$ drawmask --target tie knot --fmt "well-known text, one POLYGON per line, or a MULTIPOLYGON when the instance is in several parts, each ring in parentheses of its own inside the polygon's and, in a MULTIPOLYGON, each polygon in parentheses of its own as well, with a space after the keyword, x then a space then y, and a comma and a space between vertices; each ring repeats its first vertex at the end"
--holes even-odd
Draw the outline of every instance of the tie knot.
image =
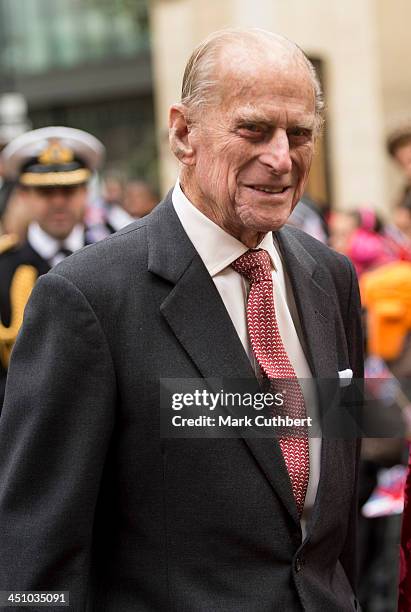
POLYGON ((268 252, 262 249, 250 250, 248 251, 238 258, 232 263, 232 267, 239 273, 246 277, 251 283, 265 281, 272 281, 271 270, 271 261, 268 252))

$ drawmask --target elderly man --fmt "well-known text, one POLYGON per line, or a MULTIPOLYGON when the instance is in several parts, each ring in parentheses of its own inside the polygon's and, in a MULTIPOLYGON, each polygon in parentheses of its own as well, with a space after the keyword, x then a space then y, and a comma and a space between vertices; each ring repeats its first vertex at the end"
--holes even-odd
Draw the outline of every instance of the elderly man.
POLYGON ((22 244, 18 244, 18 238, 7 235, 0 243, 0 408, 3 402, 6 374, 11 350, 20 327, 26 302, 37 278, 70 254, 89 243, 84 218, 87 200, 87 184, 93 173, 101 164, 105 148, 94 136, 81 130, 65 127, 51 126, 27 132, 13 139, 3 150, 1 157, 6 178, 17 183, 19 196, 29 212, 32 220, 28 227, 27 238, 22 244))
POLYGON ((283 227, 304 189, 321 120, 320 89, 313 68, 298 47, 280 36, 257 30, 228 30, 212 34, 191 56, 184 76, 182 100, 170 109, 170 142, 182 168, 175 190, 148 216, 64 262, 38 281, 26 310, 24 327, 13 352, 0 435, 0 589, 70 591, 71 609, 122 612, 158 610, 240 612, 354 610, 358 606, 355 595, 355 531, 358 446, 354 440, 308 439, 307 431, 298 437, 235 437, 183 439, 160 437, 160 379, 288 379, 292 384, 286 412, 305 419, 312 409, 296 378, 362 376, 359 300, 354 272, 348 260, 296 229, 283 227))

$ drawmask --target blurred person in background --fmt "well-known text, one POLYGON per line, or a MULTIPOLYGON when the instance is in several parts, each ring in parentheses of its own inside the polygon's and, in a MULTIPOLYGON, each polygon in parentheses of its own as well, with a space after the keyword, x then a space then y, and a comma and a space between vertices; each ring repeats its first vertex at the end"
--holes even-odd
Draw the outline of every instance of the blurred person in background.
POLYGON ((136 179, 131 179, 126 184, 124 198, 124 209, 132 219, 136 219, 144 217, 152 211, 159 201, 159 198, 157 193, 150 184, 144 181, 136 179))
POLYGON ((359 217, 356 212, 346 211, 337 211, 332 211, 329 222, 329 245, 337 251, 346 255, 348 253, 351 240, 355 232, 359 226, 359 217))
POLYGON ((409 124, 399 127, 388 136, 387 141, 387 150, 389 154, 395 162, 403 174, 406 182, 403 193, 401 197, 411 190, 411 121, 409 124))
MULTIPOLYGON (((31 219, 31 211, 24 198, 22 198, 16 181, 4 177, 4 165, 0 155, 0 234, 5 234, 4 240, 0 240, 0 253, 10 242, 11 238, 16 239, 22 243, 25 239, 28 225, 31 219)), ((17 92, 0 94, 0 152, 12 140, 30 129, 30 123, 27 118, 27 104, 25 98, 17 92)))
POLYGON ((354 264, 358 277, 366 271, 396 260, 397 255, 383 234, 383 225, 373 210, 364 206, 357 211, 336 211, 331 214, 329 224, 329 245, 339 252, 347 255, 354 264))
POLYGON ((392 222, 385 227, 385 234, 392 242, 393 246, 397 248, 399 259, 411 261, 411 190, 401 198, 395 206, 392 212, 392 222))
POLYGON ((363 455, 362 474, 368 476, 361 481, 371 488, 367 499, 363 498, 361 532, 364 544, 363 551, 364 566, 362 583, 364 600, 370 604, 365 610, 381 609, 391 612, 396 610, 398 574, 398 549, 406 472, 407 444, 411 432, 410 419, 411 390, 409 382, 411 375, 411 262, 398 260, 381 266, 362 275, 360 282, 367 342, 367 356, 365 366, 366 378, 377 391, 371 395, 370 412, 373 424, 381 433, 378 438, 364 438, 363 443, 363 455))
POLYGON ((288 220, 287 223, 296 227, 297 227, 323 243, 327 243, 328 237, 328 225, 320 207, 317 203, 306 195, 305 194, 293 211, 288 220))
POLYGON ((2 250, 2 245, 9 243, 11 237, 16 238, 18 243, 21 244, 26 240, 28 227, 32 219, 32 209, 28 204, 27 199, 22 195, 21 190, 18 185, 9 182, 3 186, 0 197, 4 197, 3 206, 4 206, 0 224, 2 233, 4 237, 4 241, 0 239, 0 253, 2 250))
MULTIPOLYGON (((389 144, 389 151, 403 170, 407 183, 394 211, 394 226, 397 230, 393 237, 399 239, 409 249, 411 238, 411 126, 393 135, 389 144)), ((408 471, 404 495, 404 508, 401 537, 400 558, 400 574, 398 612, 409 612, 411 608, 411 445, 409 448, 408 471)), ((400 363, 407 376, 411 376, 411 330, 409 328, 400 363)), ((408 315, 408 319, 411 319, 410 313, 411 305, 407 309, 403 316, 408 315)), ((411 276, 411 269, 409 275, 411 276)))
POLYGON ((4 149, 1 156, 6 179, 17 182, 20 195, 31 212, 32 220, 28 226, 27 240, 20 245, 17 239, 9 239, 0 256, 0 359, 0 408, 3 400, 7 368, 11 351, 22 321, 24 307, 37 278, 72 253, 88 243, 84 220, 87 198, 87 185, 93 173, 101 164, 104 154, 104 147, 95 137, 83 131, 65 127, 48 127, 25 133, 11 141, 4 149))
POLYGON ((124 196, 125 178, 121 173, 113 171, 111 172, 106 172, 103 174, 102 185, 102 199, 107 206, 123 205, 124 196))
POLYGON ((402 489, 404 476, 404 446, 403 438, 406 434, 406 412, 409 402, 396 376, 410 376, 411 370, 409 334, 411 330, 411 264, 406 261, 406 253, 392 237, 372 210, 364 207, 356 211, 333 212, 330 219, 330 246, 347 255, 354 264, 360 281, 367 352, 365 367, 365 377, 375 378, 379 384, 377 396, 369 403, 372 427, 379 437, 367 437, 363 438, 360 474, 360 581, 359 586, 360 602, 365 612, 380 610, 395 612, 397 600, 397 586, 398 567, 397 558, 402 489), (382 432, 394 432, 391 438, 382 432), (387 394, 387 387, 394 389, 391 394, 387 394))
POLYGON ((116 232, 133 221, 133 217, 127 213, 124 207, 125 183, 125 179, 120 173, 113 172, 107 173, 103 176, 102 197, 104 220, 105 225, 109 234, 116 232))
MULTIPOLYGON (((131 179, 127 181, 118 173, 107 173, 103 179, 102 198, 99 206, 92 209, 94 214, 93 231, 97 236, 97 230, 106 236, 118 231, 135 220, 144 216, 151 212, 158 202, 158 195, 148 183, 142 180, 135 179, 131 179)), ((101 235, 99 239, 105 236, 101 235)))
POLYGON ((411 260, 411 122, 408 122, 393 131, 387 138, 386 145, 388 153, 402 173, 405 180, 403 189, 396 200, 393 212, 393 222, 387 229, 387 235, 393 242, 393 244, 398 246, 400 259, 411 260))

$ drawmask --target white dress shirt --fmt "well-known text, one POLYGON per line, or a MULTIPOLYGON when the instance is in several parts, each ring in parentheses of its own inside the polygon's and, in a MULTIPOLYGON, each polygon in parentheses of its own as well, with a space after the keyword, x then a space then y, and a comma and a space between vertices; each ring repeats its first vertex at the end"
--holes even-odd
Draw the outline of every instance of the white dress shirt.
POLYGON ((62 248, 67 249, 73 252, 81 248, 85 245, 84 230, 84 226, 81 224, 76 225, 68 236, 64 240, 60 241, 52 237, 43 230, 37 222, 31 222, 28 228, 27 239, 34 250, 52 267, 64 259, 64 256, 59 252, 62 248))
MULTIPOLYGON (((246 312, 249 282, 231 267, 232 262, 250 249, 225 231, 197 209, 186 197, 177 181, 172 194, 173 205, 186 233, 193 244, 214 282, 246 352, 257 374, 259 367, 251 347, 248 333, 246 312)), ((291 302, 294 306, 294 300, 285 277, 284 267, 278 250, 275 245, 272 233, 267 233, 257 248, 266 249, 270 257, 272 265, 273 288, 276 316, 280 333, 289 358, 298 378, 303 379, 312 379, 312 374, 299 339, 293 318, 298 316, 295 307, 290 310, 291 302)), ((307 519, 314 503, 319 481, 320 470, 321 438, 309 438, 310 475, 305 504, 302 525, 304 534, 307 519)), ((314 385, 304 384, 302 387, 308 416, 316 418, 318 408, 314 385)))

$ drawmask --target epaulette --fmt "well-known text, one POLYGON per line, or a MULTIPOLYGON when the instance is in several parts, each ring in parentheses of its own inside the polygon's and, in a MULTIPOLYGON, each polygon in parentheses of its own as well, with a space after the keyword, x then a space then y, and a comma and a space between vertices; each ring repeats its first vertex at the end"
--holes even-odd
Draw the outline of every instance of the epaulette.
POLYGON ((18 234, 4 234, 0 236, 0 254, 2 254, 8 251, 13 248, 19 244, 19 239, 17 235, 18 234))

